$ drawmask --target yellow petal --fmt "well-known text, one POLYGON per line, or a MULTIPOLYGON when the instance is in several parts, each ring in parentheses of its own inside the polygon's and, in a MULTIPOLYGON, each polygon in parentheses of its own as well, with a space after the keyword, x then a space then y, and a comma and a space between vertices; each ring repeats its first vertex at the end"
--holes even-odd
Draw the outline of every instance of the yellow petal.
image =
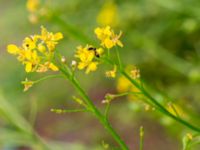
POLYGON ((80 70, 84 69, 87 65, 86 63, 82 62, 81 61, 78 65, 78 69, 80 70))
POLYGON ((57 66, 55 66, 52 62, 51 64, 50 62, 49 67, 52 71, 58 71, 59 70, 57 66))
POLYGON ((46 47, 42 44, 38 44, 38 50, 42 53, 44 53, 46 51, 46 47))
POLYGON ((97 68, 97 64, 99 63, 95 62, 91 62, 88 66, 86 70, 86 74, 87 74, 91 71, 95 71, 97 68))
POLYGON ((32 71, 32 63, 31 62, 27 62, 25 67, 25 71, 28 73, 32 71))
POLYGON ((117 42, 117 46, 118 44, 120 47, 124 47, 123 46, 122 42, 118 40, 117 42))
POLYGON ((109 49, 113 47, 114 45, 113 41, 108 38, 106 38, 103 44, 105 45, 105 47, 109 49))
POLYGON ((99 27, 94 30, 94 31, 97 36, 99 36, 102 32, 102 31, 99 27))
POLYGON ((101 48, 99 48, 95 51, 100 55, 105 51, 101 48))
POLYGON ((11 44, 7 46, 7 51, 11 54, 12 54, 16 55, 20 50, 16 45, 12 44, 11 44))
POLYGON ((54 40, 58 41, 59 40, 63 38, 63 34, 61 32, 57 32, 59 33, 54 34, 54 40))
POLYGON ((41 38, 42 40, 46 40, 48 33, 47 29, 45 27, 41 26, 41 38))
POLYGON ((31 50, 27 50, 26 49, 25 54, 26 59, 31 60, 32 56, 32 54, 31 50))

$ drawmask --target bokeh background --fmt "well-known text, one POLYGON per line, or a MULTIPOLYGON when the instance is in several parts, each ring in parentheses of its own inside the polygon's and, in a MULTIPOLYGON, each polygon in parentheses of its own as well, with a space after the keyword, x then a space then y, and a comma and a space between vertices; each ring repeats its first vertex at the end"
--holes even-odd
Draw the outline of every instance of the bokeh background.
MULTIPOLYGON (((102 142, 107 143, 112 147, 118 147, 111 137, 95 119, 92 115, 85 113, 78 113, 56 114, 50 111, 51 108, 61 108, 66 109, 79 107, 72 101, 72 96, 78 96, 70 84, 62 79, 50 79, 36 85, 27 92, 23 92, 23 87, 20 82, 27 77, 31 79, 37 79, 43 75, 35 74, 25 74, 23 66, 12 56, 7 53, 6 46, 11 43, 20 45, 24 37, 40 32, 40 26, 43 25, 50 31, 56 32, 61 31, 65 37, 59 44, 57 48, 66 58, 69 63, 72 60, 76 47, 81 44, 85 44, 89 41, 97 41, 94 35, 94 28, 98 26, 110 25, 117 31, 123 31, 122 40, 125 46, 119 51, 124 64, 136 65, 140 69, 141 77, 154 97, 167 107, 168 102, 167 97, 175 104, 181 116, 196 126, 200 126, 200 53, 200 2, 196 0, 103 0, 96 1, 92 0, 40 0, 40 7, 36 13, 31 13, 26 6, 27 0, 0 0, 0 118, 0 149, 7 150, 35 149, 36 150, 45 149, 40 142, 38 142, 39 137, 33 136, 30 130, 31 127, 44 141, 50 147, 55 150, 100 150, 104 149, 102 142)), ((147 105, 138 98, 122 97, 112 103, 110 114, 110 119, 113 125, 128 145, 131 150, 139 149, 139 130, 140 126, 144 127, 145 134, 144 139, 144 150, 178 150, 182 149, 182 138, 187 133, 193 134, 193 132, 165 116, 147 105)), ((106 93, 117 93, 117 79, 109 79, 105 77, 103 70, 110 67, 101 66, 96 72, 86 75, 82 72, 78 73, 82 85, 93 99, 95 104, 103 110, 104 106, 101 102, 106 93)), ((192 147, 192 150, 196 150, 200 149, 198 144, 192 147)))

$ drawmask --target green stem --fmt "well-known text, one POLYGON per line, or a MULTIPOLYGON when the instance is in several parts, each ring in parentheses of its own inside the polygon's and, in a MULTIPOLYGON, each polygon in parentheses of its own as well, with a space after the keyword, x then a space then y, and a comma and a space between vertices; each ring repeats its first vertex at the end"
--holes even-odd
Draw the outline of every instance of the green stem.
POLYGON ((119 53, 117 46, 115 49, 116 51, 118 62, 118 63, 120 67, 121 70, 122 66, 122 65, 119 53))
POLYGON ((51 112, 54 112, 59 114, 64 113, 69 113, 82 112, 86 112, 90 110, 84 109, 51 109, 51 112))
POLYGON ((110 108, 110 103, 109 101, 106 105, 105 112, 106 113, 104 113, 107 120, 108 120, 108 115, 110 108))
POLYGON ((105 128, 112 136, 119 145, 120 146, 122 150, 128 150, 128 148, 124 142, 121 138, 116 132, 108 121, 105 117, 97 108, 93 103, 85 92, 81 87, 78 81, 74 78, 69 78, 69 74, 64 69, 60 68, 60 70, 73 85, 75 88, 79 93, 92 111, 96 117, 105 128))
POLYGON ((180 116, 174 105, 171 103, 169 105, 172 109, 176 115, 177 117, 181 117, 180 116))
MULTIPOLYGON (((200 132, 200 128, 197 127, 189 123, 181 118, 180 118, 176 116, 171 113, 166 109, 155 99, 145 90, 143 86, 140 85, 134 80, 125 72, 123 68, 122 67, 119 71, 122 75, 130 81, 133 85, 137 87, 150 102, 152 102, 153 105, 162 113, 166 115, 174 120, 187 127, 194 131, 198 132, 199 134, 200 132)), ((102 60, 103 60, 107 63, 113 65, 114 63, 112 61, 105 57, 106 58, 102 58, 102 60)))
POLYGON ((35 81, 34 82, 34 83, 38 83, 45 80, 53 78, 63 77, 63 75, 59 74, 60 75, 57 74, 55 75, 49 75, 39 79, 35 81))
POLYGON ((140 144, 139 148, 140 146, 139 150, 143 150, 144 140, 144 130, 142 126, 140 128, 140 144))
POLYGON ((197 126, 192 125, 186 121, 176 116, 171 113, 166 109, 155 99, 143 88, 141 88, 141 86, 127 74, 124 70, 120 70, 121 74, 125 77, 134 85, 142 92, 144 96, 150 100, 158 109, 159 110, 166 115, 171 118, 175 120, 185 126, 189 128, 194 131, 199 132, 200 132, 200 128, 196 127, 197 126))

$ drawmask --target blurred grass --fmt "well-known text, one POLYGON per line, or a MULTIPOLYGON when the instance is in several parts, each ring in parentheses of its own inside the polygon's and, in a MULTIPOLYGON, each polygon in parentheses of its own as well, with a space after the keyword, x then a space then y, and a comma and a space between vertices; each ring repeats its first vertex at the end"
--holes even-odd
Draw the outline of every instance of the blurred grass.
MULTIPOLYGON (((1 99, 1 109, 0 134, 1 132, 0 145, 2 148, 6 145, 17 148, 18 146, 33 145, 31 137, 18 131, 19 129, 28 133, 32 124, 37 132, 48 140, 52 141, 53 145, 63 148, 62 143, 54 143, 54 140, 59 140, 64 142, 68 141, 72 148, 67 144, 71 150, 88 148, 100 147, 102 139, 110 143, 114 143, 99 125, 90 116, 81 114, 71 114, 60 116, 50 113, 49 109, 58 107, 67 108, 74 105, 71 101, 71 94, 75 94, 72 88, 61 80, 54 79, 50 81, 46 81, 35 86, 26 93, 22 92, 23 87, 19 84, 26 76, 22 66, 11 56, 6 53, 6 45, 10 43, 20 43, 25 36, 39 32, 40 25, 43 25, 53 31, 62 31, 65 35, 65 39, 58 45, 58 50, 67 56, 67 60, 70 62, 76 46, 94 39, 93 30, 98 24, 96 18, 106 2, 107 1, 99 1, 95 2, 90 0, 49 1, 51 9, 56 13, 56 18, 49 20, 41 20, 41 22, 35 25, 28 22, 28 15, 25 5, 26 1, 10 1, 0 0, 1 13, 0 20, 0 68, 1 72, 0 77, 0 89, 4 95, 1 99), (37 106, 37 111, 35 123, 29 120, 32 106, 32 100, 37 106), (91 126, 94 127, 93 134, 90 130, 91 126), (81 126, 74 126, 80 121, 81 126), (77 34, 80 38, 76 40, 77 34), (53 126, 56 130, 52 131, 53 126), (18 115, 15 110, 19 111, 18 115), (56 20, 59 18, 63 20, 56 20)), ((174 103, 178 104, 187 116, 190 121, 200 126, 199 116, 200 112, 199 94, 200 86, 200 27, 198 26, 200 21, 200 4, 198 0, 169 0, 165 1, 161 0, 141 0, 125 1, 117 0, 113 2, 117 5, 119 22, 114 29, 123 31, 123 42, 125 47, 119 51, 125 64, 136 64, 141 70, 142 77, 156 97, 162 101, 164 98, 158 93, 156 93, 157 89, 162 93, 172 98, 174 103)), ((145 134, 144 149, 174 150, 181 149, 181 139, 184 133, 190 132, 172 121, 154 111, 150 115, 144 111, 143 105, 135 101, 126 101, 125 98, 113 103, 111 111, 112 121, 114 125, 130 146, 136 148, 139 146, 137 130, 141 124, 144 126, 145 134)), ((96 104, 102 106, 100 101, 106 92, 115 92, 115 82, 104 78, 104 73, 99 71, 86 77, 83 73, 78 74, 83 85, 94 99, 97 99, 96 104)), ((38 78, 36 74, 31 78, 38 78)))

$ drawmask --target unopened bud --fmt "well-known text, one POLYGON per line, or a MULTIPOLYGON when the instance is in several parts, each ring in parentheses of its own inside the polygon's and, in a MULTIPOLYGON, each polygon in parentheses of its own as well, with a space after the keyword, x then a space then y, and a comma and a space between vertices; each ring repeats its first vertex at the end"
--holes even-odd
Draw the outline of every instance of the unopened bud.
POLYGON ((62 55, 61 61, 62 63, 66 63, 66 58, 63 56, 62 55))

